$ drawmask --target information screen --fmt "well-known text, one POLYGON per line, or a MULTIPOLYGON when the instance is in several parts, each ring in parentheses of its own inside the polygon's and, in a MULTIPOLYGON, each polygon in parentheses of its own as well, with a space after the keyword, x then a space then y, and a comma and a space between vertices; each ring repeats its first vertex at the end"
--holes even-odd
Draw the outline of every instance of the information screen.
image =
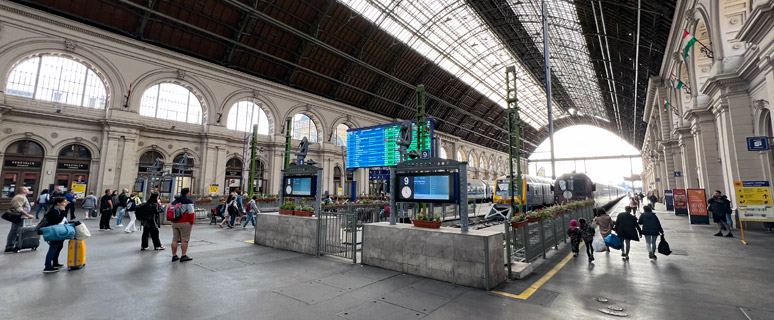
MULTIPOLYGON (((349 129, 347 135, 347 168, 387 167, 396 165, 399 161, 399 148, 397 144, 399 138, 401 122, 363 128, 349 129)), ((429 137, 425 137, 423 146, 419 149, 427 150, 431 150, 434 125, 433 120, 427 120, 429 131, 429 137)), ((412 130, 414 138, 411 145, 408 150, 417 150, 416 124, 412 130)))
POLYGON ((398 202, 427 202, 450 203, 454 203, 455 195, 454 174, 436 174, 434 175, 400 175, 396 177, 398 181, 395 198, 398 202))
POLYGON ((315 185, 313 177, 286 177, 285 182, 283 187, 284 195, 289 196, 315 196, 315 185))

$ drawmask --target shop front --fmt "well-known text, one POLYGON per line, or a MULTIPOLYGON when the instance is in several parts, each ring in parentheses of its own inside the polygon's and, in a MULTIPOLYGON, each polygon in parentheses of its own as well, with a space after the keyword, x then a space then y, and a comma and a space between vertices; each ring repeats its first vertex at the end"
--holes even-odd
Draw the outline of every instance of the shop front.
POLYGON ((44 150, 40 144, 30 140, 21 140, 11 144, 5 151, 1 176, 2 176, 2 192, 0 195, 0 206, 5 207, 10 203, 10 199, 19 191, 18 189, 23 186, 29 189, 28 199, 32 203, 40 190, 40 180, 44 154, 44 150))

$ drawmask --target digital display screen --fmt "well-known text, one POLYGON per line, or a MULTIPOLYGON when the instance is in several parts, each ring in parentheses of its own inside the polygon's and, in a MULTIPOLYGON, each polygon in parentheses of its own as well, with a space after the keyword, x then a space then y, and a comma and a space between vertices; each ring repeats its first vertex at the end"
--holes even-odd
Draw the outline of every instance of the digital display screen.
POLYGON ((314 196, 315 194, 314 179, 311 177, 286 177, 283 189, 285 195, 290 196, 314 196))
POLYGON ((398 182, 395 196, 397 201, 410 202, 426 202, 449 203, 454 203, 455 195, 454 174, 436 174, 434 175, 401 175, 397 176, 398 182))
MULTIPOLYGON (((371 127, 351 129, 347 131, 347 168, 387 167, 396 165, 399 161, 399 147, 397 143, 399 139, 401 123, 393 123, 371 127)), ((425 137, 423 145, 420 149, 425 150, 431 150, 434 124, 432 120, 427 120, 429 131, 429 136, 425 137)), ((419 151, 417 148, 416 125, 414 124, 412 128, 413 139, 408 151, 415 150, 419 151)))

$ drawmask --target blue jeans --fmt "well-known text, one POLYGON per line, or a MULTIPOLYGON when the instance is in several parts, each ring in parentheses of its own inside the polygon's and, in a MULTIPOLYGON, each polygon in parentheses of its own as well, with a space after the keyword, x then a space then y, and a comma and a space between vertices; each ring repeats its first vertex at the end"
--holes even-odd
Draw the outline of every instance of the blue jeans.
POLYGON ((117 209, 117 226, 122 224, 122 222, 125 212, 125 207, 118 206, 117 209))
POLYGON ((46 269, 50 269, 57 264, 59 264, 58 259, 60 253, 63 247, 64 241, 49 241, 49 249, 46 255, 45 266, 46 269))
POLYGON ((252 224, 255 228, 255 219, 254 215, 252 211, 250 211, 246 214, 248 214, 247 220, 245 222, 243 226, 244 227, 246 227, 248 223, 248 222, 252 222, 252 224))
POLYGON ((230 220, 230 224, 232 227, 235 223, 235 220, 237 216, 236 214, 232 215, 231 216, 230 220))
POLYGON ((732 214, 726 214, 727 222, 730 227, 733 228, 733 223, 732 214))
POLYGON ((658 238, 658 235, 644 235, 646 241, 646 245, 649 252, 656 253, 657 251, 657 247, 656 242, 658 238))
POLYGON ((36 219, 39 219, 39 213, 41 210, 42 209, 45 215, 48 209, 48 204, 38 204, 38 206, 35 215, 36 219))

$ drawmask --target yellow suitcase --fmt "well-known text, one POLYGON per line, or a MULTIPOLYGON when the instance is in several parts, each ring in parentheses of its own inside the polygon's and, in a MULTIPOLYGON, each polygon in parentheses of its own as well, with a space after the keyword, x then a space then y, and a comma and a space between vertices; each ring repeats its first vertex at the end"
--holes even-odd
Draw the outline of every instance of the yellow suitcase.
POLYGON ((72 239, 68 241, 68 267, 72 270, 81 268, 85 266, 85 262, 86 248, 84 240, 78 240, 72 239))

